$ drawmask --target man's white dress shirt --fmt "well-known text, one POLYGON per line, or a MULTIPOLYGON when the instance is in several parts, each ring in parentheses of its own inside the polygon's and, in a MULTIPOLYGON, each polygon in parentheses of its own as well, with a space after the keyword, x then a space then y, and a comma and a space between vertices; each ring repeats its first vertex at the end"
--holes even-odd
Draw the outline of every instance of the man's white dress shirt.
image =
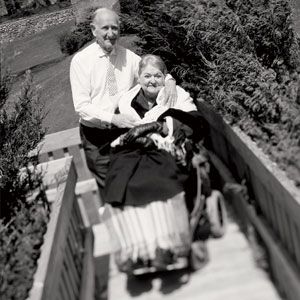
POLYGON ((117 45, 110 55, 115 69, 115 75, 118 89, 118 93, 114 97, 110 96, 106 85, 106 78, 109 60, 109 57, 96 42, 94 42, 76 54, 71 61, 70 74, 71 87, 75 111, 79 114, 81 123, 87 126, 101 128, 110 127, 113 115, 118 105, 118 101, 121 95, 128 91, 135 84, 138 73, 139 63, 141 58, 131 51, 121 46, 117 45))

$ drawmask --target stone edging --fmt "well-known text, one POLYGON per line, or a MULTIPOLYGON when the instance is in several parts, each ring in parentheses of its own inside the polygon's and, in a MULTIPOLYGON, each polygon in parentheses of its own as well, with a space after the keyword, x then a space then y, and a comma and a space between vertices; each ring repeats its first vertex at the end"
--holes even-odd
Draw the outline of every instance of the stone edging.
POLYGON ((33 17, 24 18, 14 21, 6 22, 0 25, 0 44, 10 42, 14 40, 23 38, 31 35, 46 29, 51 26, 60 24, 69 21, 74 20, 74 13, 73 8, 68 8, 63 10, 62 10, 45 14, 32 16, 33 17))

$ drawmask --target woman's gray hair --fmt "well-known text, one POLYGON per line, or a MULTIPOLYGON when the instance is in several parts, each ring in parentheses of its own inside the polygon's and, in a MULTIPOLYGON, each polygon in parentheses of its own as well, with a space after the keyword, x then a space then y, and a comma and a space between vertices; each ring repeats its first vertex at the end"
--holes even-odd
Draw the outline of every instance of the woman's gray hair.
POLYGON ((159 56, 151 54, 147 54, 143 56, 139 64, 139 70, 138 74, 140 75, 145 68, 146 66, 151 65, 157 68, 165 75, 167 74, 167 69, 165 64, 161 58, 159 56))

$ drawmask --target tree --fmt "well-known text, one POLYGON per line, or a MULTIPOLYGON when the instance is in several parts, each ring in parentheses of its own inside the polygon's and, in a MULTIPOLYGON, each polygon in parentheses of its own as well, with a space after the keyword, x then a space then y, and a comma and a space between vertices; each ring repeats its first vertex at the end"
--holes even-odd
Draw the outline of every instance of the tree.
POLYGON ((34 149, 44 136, 45 132, 42 126, 42 121, 45 116, 44 110, 35 88, 33 86, 31 72, 26 72, 25 79, 20 94, 12 109, 7 110, 7 102, 12 84, 12 76, 3 69, 2 61, 0 61, 0 162, 0 219, 8 219, 17 212, 21 205, 27 205, 26 199, 28 192, 37 188, 41 183, 41 179, 38 175, 34 175, 29 172, 23 176, 20 175, 19 168, 27 167, 29 163, 35 165, 38 163, 38 156, 30 156, 29 152, 34 149))

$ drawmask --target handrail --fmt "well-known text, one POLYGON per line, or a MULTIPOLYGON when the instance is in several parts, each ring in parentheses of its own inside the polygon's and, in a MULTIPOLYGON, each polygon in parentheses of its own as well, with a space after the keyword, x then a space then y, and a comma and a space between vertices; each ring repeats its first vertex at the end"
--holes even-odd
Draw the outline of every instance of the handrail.
POLYGON ((41 142, 37 148, 39 156, 41 162, 45 162, 60 158, 69 156, 73 156, 76 169, 78 176, 78 181, 87 180, 93 178, 87 167, 85 155, 83 150, 79 133, 79 127, 74 128, 58 132, 46 135, 44 140, 41 142))
POLYGON ((76 187, 76 193, 79 204, 83 208, 83 216, 86 226, 90 226, 99 223, 99 217, 98 210, 100 206, 100 198, 97 185, 88 168, 84 151, 81 142, 79 131, 79 127, 75 127, 70 129, 46 135, 44 139, 37 148, 40 162, 46 162, 65 157, 73 156, 76 171, 78 175, 78 181, 76 187))
POLYGON ((76 128, 73 128, 57 132, 51 134, 47 134, 45 138, 39 146, 40 148, 40 152, 38 153, 42 154, 51 152, 55 151, 59 149, 64 149, 74 145, 78 145, 81 144, 81 141, 79 133, 79 127, 74 127, 76 128))
MULTIPOLYGON (((298 290, 291 280, 287 281, 283 274, 297 274, 293 281, 300 283, 300 190, 296 188, 292 181, 285 176, 284 172, 279 169, 275 163, 271 162, 268 158, 256 145, 253 141, 240 130, 225 123, 221 116, 216 113, 212 108, 203 102, 197 102, 198 108, 206 120, 209 124, 210 131, 209 137, 211 149, 222 161, 233 174, 233 175, 240 183, 245 179, 250 198, 254 201, 257 216, 264 221, 260 222, 255 222, 254 227, 258 224, 265 224, 266 229, 261 231, 271 257, 271 267, 274 276, 278 284, 288 297, 292 300, 300 297, 298 290), (266 232, 272 235, 266 240, 266 232), (278 249, 282 249, 279 257, 278 253, 278 249), (293 270, 290 268, 293 264, 293 270), (270 243, 272 239, 274 243, 270 243), (282 257, 286 258, 284 261, 282 257), (292 262, 292 264, 286 262, 292 262)), ((253 224, 253 209, 248 215, 253 224)))
MULTIPOLYGON (((38 261, 38 266, 34 278, 33 286, 29 294, 28 300, 67 299, 83 299, 79 298, 86 286, 86 277, 92 278, 94 274, 88 274, 84 265, 93 260, 90 254, 90 250, 93 246, 93 239, 91 233, 84 226, 75 194, 76 179, 77 179, 75 168, 71 157, 47 163, 41 164, 37 167, 44 173, 43 180, 44 184, 56 191, 51 207, 50 218, 44 238, 44 243, 41 249, 41 255, 38 261)), ((84 299, 92 299, 92 297, 84 299)))

